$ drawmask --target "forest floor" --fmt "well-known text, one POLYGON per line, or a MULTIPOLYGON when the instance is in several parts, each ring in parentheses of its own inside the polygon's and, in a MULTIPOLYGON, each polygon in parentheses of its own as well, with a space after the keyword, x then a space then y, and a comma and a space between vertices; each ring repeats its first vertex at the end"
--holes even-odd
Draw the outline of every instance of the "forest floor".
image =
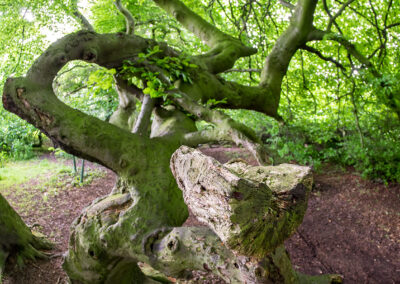
MULTIPOLYGON (((294 235, 285 244, 291 256, 294 267, 301 272, 309 274, 335 273, 343 275, 346 283, 400 283, 400 184, 385 184, 364 180, 351 169, 345 171, 326 165, 321 173, 314 173, 314 185, 307 211, 302 224, 294 235)), ((83 185, 79 185, 77 175, 73 174, 71 160, 56 159, 53 155, 47 155, 30 163, 29 168, 44 164, 53 170, 41 172, 31 179, 27 178, 23 183, 10 185, 4 182, 0 173, 0 191, 26 222, 36 230, 44 234, 56 244, 50 259, 29 263, 22 269, 18 269, 13 262, 8 265, 4 279, 5 284, 21 283, 38 284, 53 284, 66 283, 66 276, 61 267, 63 253, 67 250, 70 225, 83 209, 95 199, 110 192, 116 179, 115 174, 95 164, 85 162, 86 180, 83 185)), ((247 154, 238 148, 233 149, 218 147, 216 148, 204 148, 203 151, 223 162, 233 158, 247 158, 247 154)), ((192 215, 185 224, 196 225, 196 221, 192 215)), ((214 283, 210 280, 199 280, 194 283, 214 283)))

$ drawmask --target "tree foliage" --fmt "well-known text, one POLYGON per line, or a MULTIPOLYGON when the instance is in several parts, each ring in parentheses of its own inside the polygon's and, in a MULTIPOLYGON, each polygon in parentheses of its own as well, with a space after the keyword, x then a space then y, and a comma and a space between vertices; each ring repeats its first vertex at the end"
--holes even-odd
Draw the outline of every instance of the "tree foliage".
MULTIPOLYGON (((317 39, 300 47, 291 60, 282 84, 279 114, 284 118, 287 126, 280 131, 269 131, 273 137, 270 141, 279 152, 288 159, 317 164, 321 161, 332 160, 348 165, 354 165, 366 174, 378 178, 399 180, 400 173, 397 168, 399 140, 398 120, 399 104, 399 23, 396 18, 400 4, 393 0, 379 1, 325 1, 318 1, 314 17, 314 26, 322 32, 317 39), (384 149, 384 158, 374 155, 377 149, 384 149), (284 142, 292 136, 302 137, 290 143, 284 142), (295 134, 287 136, 288 131, 295 134)), ((24 74, 35 58, 42 52, 49 41, 49 35, 58 29, 58 36, 80 28, 75 14, 79 7, 88 17, 97 32, 120 32, 126 30, 125 19, 109 0, 87 2, 67 1, 4 1, 0 4, 1 24, 1 83, 9 76, 24 74)), ((269 54, 278 38, 288 28, 290 16, 296 3, 292 1, 183 1, 188 7, 221 30, 239 39, 247 45, 257 48, 257 54, 239 59, 231 69, 221 74, 224 79, 250 85, 258 84, 265 57, 269 54)), ((112 80, 105 80, 99 68, 88 64, 85 68, 74 68, 57 79, 60 96, 74 106, 104 119, 110 116, 117 103, 112 80)), ((123 5, 130 11, 135 20, 135 33, 164 42, 188 54, 200 54, 210 49, 202 42, 152 1, 123 1, 123 5)), ((1 109, 3 130, 2 148, 11 156, 19 149, 29 153, 29 145, 34 143, 34 130, 1 109), (20 138, 23 142, 10 142, 20 138), (20 147, 12 144, 20 143, 20 147)), ((153 94, 161 87, 156 84, 153 94)), ((243 115, 236 111, 237 119, 243 115)), ((154 84, 146 87, 149 92, 154 84)))

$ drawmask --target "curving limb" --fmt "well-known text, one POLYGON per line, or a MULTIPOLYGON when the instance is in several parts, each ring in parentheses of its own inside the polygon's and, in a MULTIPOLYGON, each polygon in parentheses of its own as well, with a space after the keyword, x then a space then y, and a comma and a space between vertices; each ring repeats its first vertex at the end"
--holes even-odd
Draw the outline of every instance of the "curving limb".
POLYGON ((232 68, 237 59, 255 54, 258 51, 254 48, 246 46, 237 39, 221 31, 203 19, 188 8, 180 0, 154 0, 155 3, 170 14, 187 29, 192 32, 209 46, 212 49, 207 53, 198 57, 206 67, 208 71, 214 74, 219 73, 232 68))
POLYGON ((227 115, 219 111, 210 109, 194 102, 184 93, 180 92, 180 97, 173 98, 174 101, 185 110, 190 113, 201 119, 215 124, 217 127, 211 130, 198 131, 186 134, 183 140, 183 144, 188 145, 195 146, 206 143, 221 140, 231 141, 248 149, 253 155, 260 165, 263 165, 267 163, 267 157, 259 140, 254 131, 250 128, 242 124, 235 121, 227 115))
POLYGON ((261 74, 260 86, 263 86, 267 88, 271 88, 276 96, 279 97, 280 95, 282 80, 286 73, 291 60, 297 50, 308 41, 308 36, 313 30, 313 17, 318 0, 300 0, 297 4, 291 19, 289 27, 286 30, 278 39, 270 53, 267 57, 261 74))
POLYGON ((117 0, 113 3, 125 18, 126 24, 126 34, 131 35, 133 35, 135 30, 135 21, 132 15, 128 9, 122 4, 121 0, 117 0))

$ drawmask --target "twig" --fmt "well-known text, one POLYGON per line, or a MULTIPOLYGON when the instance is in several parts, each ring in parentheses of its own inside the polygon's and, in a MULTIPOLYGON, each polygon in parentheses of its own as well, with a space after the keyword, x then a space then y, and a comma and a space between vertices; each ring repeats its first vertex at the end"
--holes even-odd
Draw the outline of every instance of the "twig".
POLYGON ((247 69, 229 69, 223 72, 223 73, 238 72, 254 72, 261 73, 261 71, 263 70, 254 68, 251 68, 247 69))
POLYGON ((284 0, 279 0, 279 3, 288 8, 292 10, 296 9, 295 8, 295 6, 289 2, 284 0))

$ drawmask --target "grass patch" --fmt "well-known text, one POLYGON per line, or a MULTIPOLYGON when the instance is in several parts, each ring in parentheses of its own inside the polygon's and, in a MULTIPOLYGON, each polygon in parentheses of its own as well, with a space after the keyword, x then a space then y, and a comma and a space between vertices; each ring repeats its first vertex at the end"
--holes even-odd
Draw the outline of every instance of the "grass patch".
POLYGON ((32 159, 34 160, 24 161, 9 162, 2 168, 0 168, 0 192, 22 216, 28 216, 32 210, 39 211, 44 210, 48 205, 47 201, 58 194, 62 191, 84 186, 90 184, 94 179, 103 177, 106 173, 100 169, 92 169, 88 167, 85 169, 84 182, 80 183, 80 175, 74 173, 72 165, 66 165, 64 159, 54 161, 48 160, 32 159))
POLYGON ((29 161, 20 161, 10 162, 6 163, 4 167, 0 169, 0 192, 7 189, 11 187, 17 186, 27 182, 32 179, 39 178, 44 178, 45 174, 63 169, 67 169, 68 167, 62 163, 58 163, 52 162, 45 160, 34 159, 29 161))

